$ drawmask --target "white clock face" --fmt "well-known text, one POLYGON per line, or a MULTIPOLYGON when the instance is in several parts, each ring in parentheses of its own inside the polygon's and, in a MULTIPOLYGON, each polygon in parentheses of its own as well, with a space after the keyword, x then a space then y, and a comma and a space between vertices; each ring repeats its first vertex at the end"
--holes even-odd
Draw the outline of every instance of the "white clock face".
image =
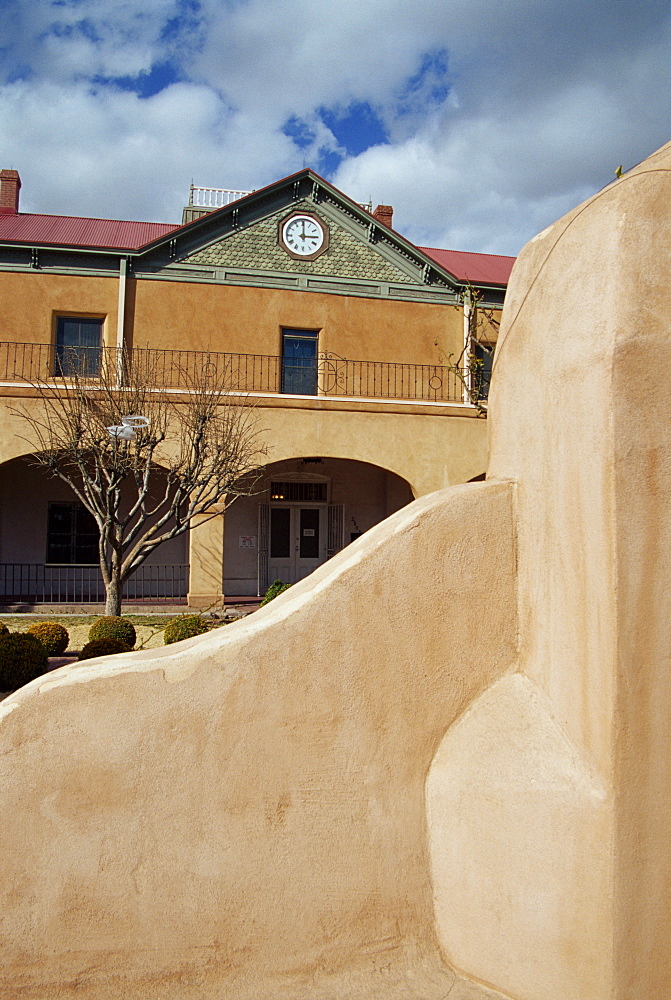
POLYGON ((324 229, 313 217, 306 215, 295 215, 284 223, 282 230, 282 236, 285 246, 294 254, 304 257, 309 257, 318 252, 323 247, 325 236, 324 229))

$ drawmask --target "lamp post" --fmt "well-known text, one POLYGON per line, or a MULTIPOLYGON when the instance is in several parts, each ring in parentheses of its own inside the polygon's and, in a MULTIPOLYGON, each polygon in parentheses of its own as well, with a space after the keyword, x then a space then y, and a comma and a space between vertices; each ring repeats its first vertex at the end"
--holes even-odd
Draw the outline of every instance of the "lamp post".
POLYGON ((106 427, 111 438, 115 441, 131 442, 137 439, 137 429, 149 426, 149 419, 142 415, 134 415, 122 416, 120 425, 114 425, 106 427))

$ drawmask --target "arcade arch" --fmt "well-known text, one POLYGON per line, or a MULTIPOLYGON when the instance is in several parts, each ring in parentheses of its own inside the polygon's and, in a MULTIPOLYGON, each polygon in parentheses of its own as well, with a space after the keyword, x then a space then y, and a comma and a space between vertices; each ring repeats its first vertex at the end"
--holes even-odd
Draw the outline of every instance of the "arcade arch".
POLYGON ((226 513, 225 524, 223 585, 225 594, 242 596, 263 593, 271 581, 279 579, 291 584, 302 578, 362 533, 411 501, 414 497, 410 484, 397 474, 379 466, 351 459, 317 456, 303 456, 270 463, 265 466, 256 496, 238 499, 226 513))
MULTIPOLYGON (((31 459, 31 453, 0 463, 0 603, 104 603, 104 591, 97 552, 97 529, 93 520, 68 486, 57 478, 49 475, 31 459)), ((182 535, 160 545, 139 568, 129 582, 125 592, 130 600, 185 601, 188 581, 187 535, 182 535)), ((157 493, 164 491, 166 470, 158 467, 155 485, 157 493)))

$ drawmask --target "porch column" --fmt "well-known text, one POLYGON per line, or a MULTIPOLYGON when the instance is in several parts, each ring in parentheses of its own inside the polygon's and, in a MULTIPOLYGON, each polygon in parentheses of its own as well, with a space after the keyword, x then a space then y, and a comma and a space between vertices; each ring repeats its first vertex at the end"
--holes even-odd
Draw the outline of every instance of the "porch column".
POLYGON ((207 512, 194 518, 189 534, 189 579, 188 606, 196 608, 220 608, 224 605, 223 582, 224 536, 224 505, 216 505, 207 512), (211 516, 216 511, 217 517, 211 516))

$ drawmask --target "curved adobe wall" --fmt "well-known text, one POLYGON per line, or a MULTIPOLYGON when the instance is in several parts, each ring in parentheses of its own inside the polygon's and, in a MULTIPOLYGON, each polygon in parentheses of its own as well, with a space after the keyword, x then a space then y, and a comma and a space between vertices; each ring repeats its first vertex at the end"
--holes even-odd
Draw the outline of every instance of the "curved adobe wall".
POLYGON ((493 386, 490 479, 414 501, 251 619, 179 646, 62 670, 25 688, 3 703, 0 743, 2 997, 84 996, 88 1000, 202 998, 421 997, 425 1000, 485 995, 441 966, 435 934, 451 964, 521 1000, 666 1000, 671 993, 670 732, 671 389, 666 378, 671 349, 667 328, 671 146, 531 242, 514 273, 493 386))
POLYGON ((458 967, 525 1000, 544 1000, 549 996, 579 1000, 665 1000, 671 993, 671 781, 668 774, 671 755, 671 616, 671 402, 670 371, 671 145, 667 146, 531 241, 517 262, 508 294, 491 393, 489 477, 512 477, 517 483, 520 673, 493 686, 447 735, 428 782, 433 829, 434 871, 438 880, 438 925, 445 952, 458 967))
POLYGON ((443 732, 473 698, 513 664, 515 630, 511 486, 485 483, 461 487, 415 501, 368 533, 265 609, 225 629, 175 646, 64 668, 27 686, 0 704, 0 802, 4 821, 0 827, 0 996, 42 998, 50 991, 95 1000, 188 1000, 192 997, 313 997, 316 990, 335 997, 406 996, 410 984, 426 1000, 440 1000, 456 985, 453 972, 441 965, 434 930, 424 805, 424 777, 443 732))

